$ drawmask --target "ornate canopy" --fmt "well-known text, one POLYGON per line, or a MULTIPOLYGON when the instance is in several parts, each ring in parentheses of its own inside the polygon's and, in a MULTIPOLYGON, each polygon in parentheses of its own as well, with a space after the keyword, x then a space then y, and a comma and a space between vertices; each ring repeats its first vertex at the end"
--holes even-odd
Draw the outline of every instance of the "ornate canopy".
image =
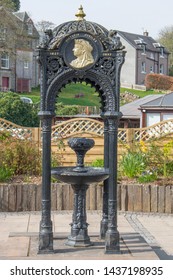
POLYGON ((117 77, 119 77, 120 67, 124 60, 124 52, 122 52, 123 47, 115 30, 108 30, 99 24, 84 20, 85 15, 81 6, 77 14, 76 13, 77 20, 66 22, 57 27, 53 30, 47 30, 44 42, 39 47, 39 59, 42 71, 41 79, 45 87, 42 92, 43 97, 42 108, 43 111, 54 111, 55 99, 62 87, 71 82, 85 81, 95 87, 99 93, 101 101, 101 109, 103 112, 110 111, 117 111, 119 102, 117 91, 118 93, 119 83, 117 77), (83 54, 81 57, 81 51, 83 54))

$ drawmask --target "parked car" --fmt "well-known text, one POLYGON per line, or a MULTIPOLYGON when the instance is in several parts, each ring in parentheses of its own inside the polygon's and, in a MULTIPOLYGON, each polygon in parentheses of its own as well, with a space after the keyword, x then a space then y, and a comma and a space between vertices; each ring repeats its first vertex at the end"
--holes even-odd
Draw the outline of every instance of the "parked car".
POLYGON ((31 98, 25 97, 20 97, 21 100, 25 103, 27 103, 32 104, 33 102, 31 98))

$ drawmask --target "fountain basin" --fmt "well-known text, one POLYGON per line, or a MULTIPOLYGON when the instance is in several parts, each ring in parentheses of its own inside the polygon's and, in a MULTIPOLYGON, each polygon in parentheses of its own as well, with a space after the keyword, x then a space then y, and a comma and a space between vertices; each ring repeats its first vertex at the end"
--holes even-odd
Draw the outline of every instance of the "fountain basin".
POLYGON ((109 170, 105 168, 89 167, 84 167, 83 170, 79 171, 75 171, 75 167, 56 167, 51 169, 51 174, 54 178, 66 183, 72 184, 76 184, 80 185, 85 184, 90 184, 96 182, 100 182, 108 178, 109 176, 109 170))

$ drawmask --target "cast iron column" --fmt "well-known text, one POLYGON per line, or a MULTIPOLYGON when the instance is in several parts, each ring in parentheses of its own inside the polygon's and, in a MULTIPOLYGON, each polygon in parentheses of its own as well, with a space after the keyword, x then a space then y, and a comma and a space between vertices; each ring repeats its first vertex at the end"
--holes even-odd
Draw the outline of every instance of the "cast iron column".
POLYGON ((52 230, 51 211, 51 128, 52 118, 53 116, 51 112, 49 112, 43 111, 45 112, 40 112, 39 115, 42 121, 42 216, 40 224, 39 241, 39 251, 38 253, 42 254, 49 253, 53 253, 53 234, 52 230))
POLYGON ((106 233, 105 244, 105 253, 110 253, 108 254, 120 252, 118 251, 120 250, 119 243, 119 233, 117 227, 117 142, 118 124, 118 120, 122 114, 118 112, 116 112, 112 115, 108 116, 109 130, 109 177, 108 182, 109 186, 108 197, 108 229, 106 233))
MULTIPOLYGON (((107 178, 104 182, 103 193, 103 206, 102 219, 100 225, 100 237, 101 239, 105 239, 106 232, 108 227, 108 180, 107 178)), ((109 168, 109 133, 108 128, 109 128, 108 124, 108 120, 104 117, 104 113, 100 115, 104 120, 104 166, 106 169, 109 168)))
POLYGON ((73 219, 71 225, 71 233, 66 244, 71 246, 78 247, 85 247, 90 246, 92 245, 90 241, 90 239, 88 235, 88 227, 86 211, 86 192, 89 186, 88 184, 72 184, 72 187, 74 191, 74 202, 73 219))

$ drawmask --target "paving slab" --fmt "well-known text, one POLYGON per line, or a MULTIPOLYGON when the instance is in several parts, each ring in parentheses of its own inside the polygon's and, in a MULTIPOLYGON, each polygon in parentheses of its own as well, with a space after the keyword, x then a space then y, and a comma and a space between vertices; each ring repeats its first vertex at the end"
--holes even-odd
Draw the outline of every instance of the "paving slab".
POLYGON ((100 222, 102 216, 101 211, 87 211, 87 222, 90 224, 88 230, 90 238, 94 245, 86 248, 75 248, 64 245, 70 232, 70 224, 72 220, 72 211, 53 211, 52 216, 54 240, 54 254, 38 255, 38 241, 39 225, 41 218, 41 212, 4 213, 0 213, 0 259, 80 259, 119 260, 123 259, 142 260, 173 259, 173 231, 173 215, 153 215, 141 213, 118 212, 118 229, 120 233, 120 252, 116 254, 105 254, 105 241, 99 239, 100 222))
POLYGON ((1 243, 0 244, 0 259, 3 257, 17 257, 15 258, 22 257, 26 257, 28 256, 28 252, 30 240, 30 237, 25 237, 21 236, 23 237, 12 237, 8 238, 5 242, 1 243))

